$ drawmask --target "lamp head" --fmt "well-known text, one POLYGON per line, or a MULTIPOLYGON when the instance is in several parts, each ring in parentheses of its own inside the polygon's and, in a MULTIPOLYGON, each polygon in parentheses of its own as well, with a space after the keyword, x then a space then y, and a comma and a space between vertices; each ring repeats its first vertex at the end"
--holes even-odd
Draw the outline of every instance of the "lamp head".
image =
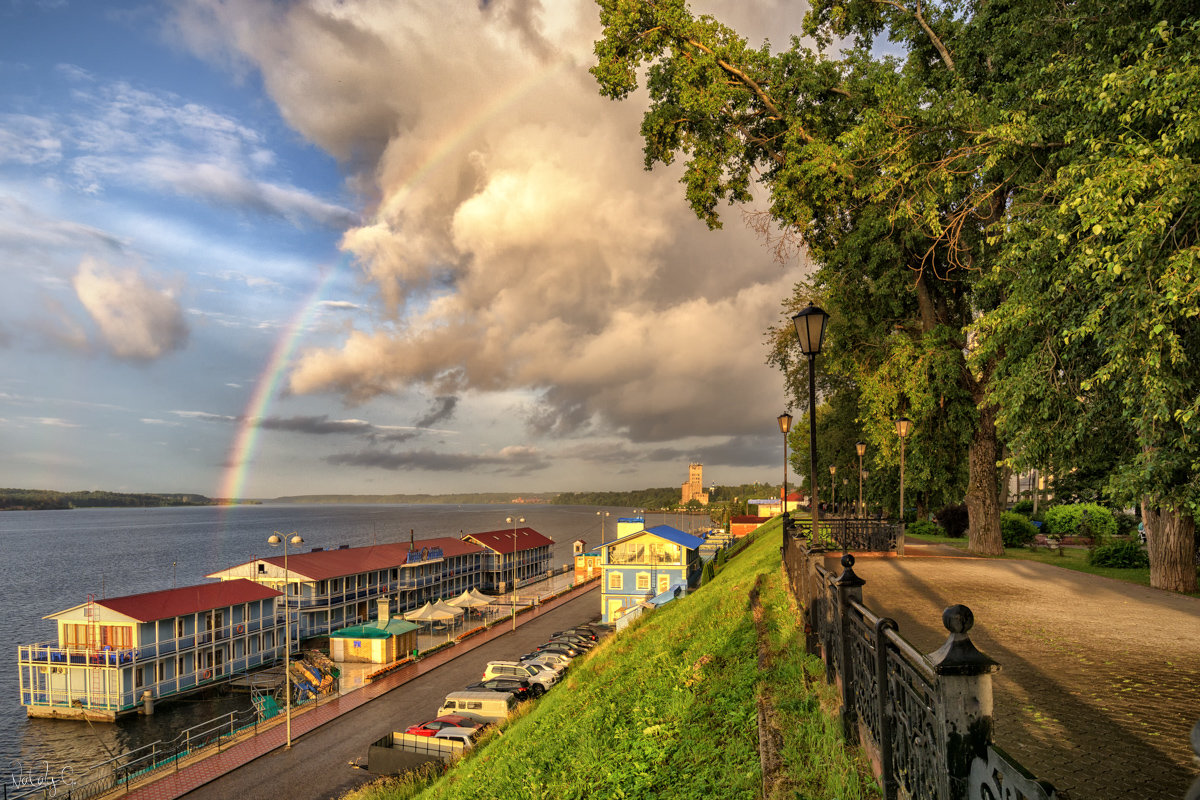
POLYGON ((867 448, 867 444, 862 441, 858 441, 855 446, 857 454, 860 458, 864 456, 867 448))
POLYGON ((793 418, 792 416, 786 412, 777 418, 781 433, 786 434, 789 432, 793 418))
POLYGON ((797 333, 802 353, 809 356, 815 356, 821 352, 825 330, 829 315, 821 309, 810 302, 805 308, 791 318, 797 333))
POLYGON ((832 464, 829 467, 829 471, 831 475, 835 475, 837 471, 837 466, 832 464))
POLYGON ((906 439, 909 434, 910 434, 913 423, 911 420, 905 417, 900 418, 895 420, 895 425, 898 436, 902 439, 906 439))

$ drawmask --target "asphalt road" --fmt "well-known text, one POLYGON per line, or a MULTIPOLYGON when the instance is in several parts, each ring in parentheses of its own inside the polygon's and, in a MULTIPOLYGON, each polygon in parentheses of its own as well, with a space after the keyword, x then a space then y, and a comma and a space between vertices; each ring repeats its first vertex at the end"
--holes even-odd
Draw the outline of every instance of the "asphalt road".
POLYGON ((294 741, 291 750, 278 749, 185 795, 188 800, 227 800, 231 798, 275 798, 293 800, 332 800, 376 777, 349 764, 359 757, 364 763, 369 744, 387 734, 434 718, 444 696, 479 680, 488 661, 512 659, 533 649, 554 631, 599 619, 598 596, 590 592, 520 626, 517 630, 473 650, 324 725, 294 741))

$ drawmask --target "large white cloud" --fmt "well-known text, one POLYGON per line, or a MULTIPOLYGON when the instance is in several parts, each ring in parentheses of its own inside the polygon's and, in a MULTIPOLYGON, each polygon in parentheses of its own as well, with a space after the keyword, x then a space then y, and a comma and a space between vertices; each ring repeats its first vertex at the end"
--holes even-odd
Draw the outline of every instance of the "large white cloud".
POLYGON ((153 360, 184 346, 188 338, 188 329, 180 306, 171 289, 158 287, 134 269, 117 269, 89 257, 82 261, 72 282, 79 300, 98 327, 108 349, 118 358, 136 361, 153 360))
MULTIPOLYGON (((347 230, 341 242, 379 292, 384 312, 375 329, 350 331, 341 346, 305 352, 290 380, 294 392, 337 391, 354 402, 420 385, 441 393, 528 390, 538 399, 527 417, 534 430, 562 435, 588 430, 646 441, 693 435, 733 435, 760 428, 778 412, 782 382, 765 365, 764 329, 774 323, 799 269, 782 269, 731 209, 728 231, 709 233, 686 208, 676 170, 643 171, 638 127, 642 108, 637 102, 616 103, 600 97, 588 70, 598 29, 598 9, 589 1, 446 3, 441 0, 278 3, 254 0, 196 0, 181 10, 177 29, 195 50, 258 70, 284 116, 300 133, 343 161, 371 203, 369 220, 347 230)), ((740 20, 751 27, 767 23, 757 12, 740 20)))

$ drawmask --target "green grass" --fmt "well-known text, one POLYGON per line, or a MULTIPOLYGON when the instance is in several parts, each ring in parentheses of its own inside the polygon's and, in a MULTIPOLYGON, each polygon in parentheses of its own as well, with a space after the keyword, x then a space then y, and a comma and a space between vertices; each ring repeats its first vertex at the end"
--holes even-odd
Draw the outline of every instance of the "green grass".
MULTIPOLYGON (((1036 551, 1026 548, 1005 548, 1004 555, 999 557, 1007 559, 1033 561, 1049 565, 1150 587, 1150 571, 1148 567, 1136 568, 1121 568, 1093 566, 1087 562, 1088 549, 1081 547, 1068 547, 1053 551, 1040 546, 1036 551)), ((953 538, 945 536, 918 536, 906 537, 907 540, 950 545, 965 551, 967 547, 967 538, 953 538)), ((1200 592, 1189 595, 1200 597, 1200 592)))
POLYGON ((780 567, 779 532, 777 524, 761 529, 758 539, 725 565, 712 582, 683 599, 643 617, 576 662, 564 686, 556 689, 421 793, 416 787, 374 785, 347 796, 356 800, 400 800, 404 798, 646 798, 690 800, 699 797, 759 799, 763 792, 758 750, 757 699, 766 694, 774 710, 776 727, 782 732, 782 774, 768 796, 775 798, 878 798, 877 788, 858 752, 843 746, 839 723, 829 712, 838 704, 831 688, 825 684, 820 660, 804 654, 802 631, 795 626, 799 617, 784 586, 780 567), (758 668, 755 630, 747 595, 762 574, 761 599, 772 658, 764 670, 758 668))

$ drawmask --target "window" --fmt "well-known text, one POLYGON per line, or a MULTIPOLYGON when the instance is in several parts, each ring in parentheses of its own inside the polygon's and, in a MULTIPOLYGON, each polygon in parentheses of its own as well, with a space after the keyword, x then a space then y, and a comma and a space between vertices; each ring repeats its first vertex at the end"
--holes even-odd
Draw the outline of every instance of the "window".
POLYGON ((609 578, 609 590, 619 590, 623 589, 623 577, 621 573, 615 571, 610 573, 609 578))
POLYGON ((657 594, 663 594, 668 590, 670 585, 670 576, 665 575, 659 576, 658 581, 657 594))
POLYGON ((166 680, 167 676, 167 662, 165 659, 156 662, 156 682, 162 682, 166 680))
POLYGON ((259 574, 266 574, 266 566, 264 562, 259 562, 257 566, 259 574))
POLYGON ((636 579, 636 588, 639 590, 648 590, 650 587, 650 575, 647 573, 638 573, 636 579))
POLYGON ((177 659, 177 675, 183 676, 191 672, 190 664, 189 663, 191 656, 180 655, 177 659))
POLYGON ((182 638, 185 634, 185 625, 183 617, 176 617, 176 638, 182 638))

